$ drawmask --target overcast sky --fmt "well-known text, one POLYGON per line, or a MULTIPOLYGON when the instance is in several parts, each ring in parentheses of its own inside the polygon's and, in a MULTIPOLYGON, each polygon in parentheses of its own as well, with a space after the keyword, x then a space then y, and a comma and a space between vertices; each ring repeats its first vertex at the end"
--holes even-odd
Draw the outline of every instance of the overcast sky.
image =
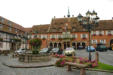
POLYGON ((113 15, 113 0, 0 0, 0 16, 4 17, 23 26, 26 27, 32 27, 34 25, 46 24, 50 24, 51 20, 55 15, 57 19, 58 18, 61 18, 65 16, 63 15, 67 15, 68 10, 68 6, 70 10, 70 14, 76 16, 80 13, 84 16, 88 9, 89 10, 91 11, 94 10, 99 14, 97 15, 101 18, 99 19, 112 19, 113 15))

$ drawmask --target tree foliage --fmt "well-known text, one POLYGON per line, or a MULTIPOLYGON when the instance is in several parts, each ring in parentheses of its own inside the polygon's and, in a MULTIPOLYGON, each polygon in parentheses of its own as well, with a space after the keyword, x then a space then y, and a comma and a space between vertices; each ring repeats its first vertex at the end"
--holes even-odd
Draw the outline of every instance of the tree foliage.
POLYGON ((41 39, 37 38, 33 39, 31 39, 29 43, 30 43, 30 45, 34 48, 40 48, 40 47, 42 43, 41 39))

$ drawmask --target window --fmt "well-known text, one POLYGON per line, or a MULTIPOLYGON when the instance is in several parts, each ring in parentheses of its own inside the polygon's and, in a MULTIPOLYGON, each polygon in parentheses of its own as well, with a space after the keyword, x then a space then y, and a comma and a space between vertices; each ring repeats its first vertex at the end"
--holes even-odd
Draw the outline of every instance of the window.
POLYGON ((91 31, 91 35, 95 35, 94 36, 96 35, 96 31, 91 31))
POLYGON ((70 38, 71 35, 70 32, 63 32, 62 35, 63 33, 63 38, 70 38))
POLYGON ((51 40, 52 39, 56 37, 54 35, 50 35, 51 40))
POLYGON ((87 37, 87 34, 81 34, 81 38, 84 39, 88 38, 87 37))
POLYGON ((43 38, 47 38, 47 35, 41 35, 42 40, 43 38))
POLYGON ((112 35, 112 33, 109 29, 109 31, 106 31, 106 35, 112 35))
POLYGON ((32 38, 34 38, 34 35, 32 35, 32 38))
POLYGON ((104 31, 99 31, 99 35, 102 36, 100 35, 104 35, 104 31))
POLYGON ((6 23, 11 26, 11 22, 9 21, 6 23))
POLYGON ((34 38, 37 38, 37 35, 34 35, 34 38))
POLYGON ((15 29, 15 32, 18 33, 18 31, 19 30, 15 29))
POLYGON ((12 31, 12 27, 9 27, 9 31, 12 31))
POLYGON ((2 23, 1 25, 0 23, 0 29, 4 28, 3 27, 2 23))
POLYGON ((92 44, 97 44, 97 40, 92 40, 92 44))
POLYGON ((3 43, 1 41, 0 43, 0 48, 4 47, 3 46, 3 43))
POLYGON ((96 35, 99 35, 99 31, 96 31, 96 35))
POLYGON ((2 22, 4 22, 4 18, 0 18, 0 22, 4 23, 2 22))
POLYGON ((72 37, 73 38, 77 38, 77 34, 73 34, 72 37))
POLYGON ((57 38, 62 38, 62 36, 60 35, 56 35, 59 37, 57 38))
POLYGON ((106 42, 106 40, 100 40, 100 43, 105 44, 106 42))

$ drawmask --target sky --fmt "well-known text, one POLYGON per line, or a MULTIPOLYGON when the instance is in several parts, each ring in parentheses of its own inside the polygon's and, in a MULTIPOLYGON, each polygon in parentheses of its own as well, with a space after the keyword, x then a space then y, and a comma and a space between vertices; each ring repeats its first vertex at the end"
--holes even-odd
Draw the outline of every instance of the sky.
POLYGON ((32 27, 34 25, 38 25, 49 24, 51 23, 51 19, 55 16, 57 18, 61 18, 65 16, 63 15, 67 16, 68 11, 68 7, 70 11, 70 15, 74 15, 76 17, 80 12, 84 17, 85 15, 85 14, 88 10, 91 11, 95 10, 98 14, 98 16, 99 16, 101 20, 107 20, 112 19, 113 15, 113 0, 0 0, 0 16, 1 16, 10 20, 14 22, 23 26, 24 27, 32 27))

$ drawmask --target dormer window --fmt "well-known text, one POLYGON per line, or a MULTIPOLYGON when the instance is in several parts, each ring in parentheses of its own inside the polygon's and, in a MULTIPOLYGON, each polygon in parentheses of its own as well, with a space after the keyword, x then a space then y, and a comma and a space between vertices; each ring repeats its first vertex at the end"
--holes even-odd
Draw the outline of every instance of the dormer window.
POLYGON ((78 21, 82 21, 83 16, 79 13, 79 15, 77 17, 78 21))

